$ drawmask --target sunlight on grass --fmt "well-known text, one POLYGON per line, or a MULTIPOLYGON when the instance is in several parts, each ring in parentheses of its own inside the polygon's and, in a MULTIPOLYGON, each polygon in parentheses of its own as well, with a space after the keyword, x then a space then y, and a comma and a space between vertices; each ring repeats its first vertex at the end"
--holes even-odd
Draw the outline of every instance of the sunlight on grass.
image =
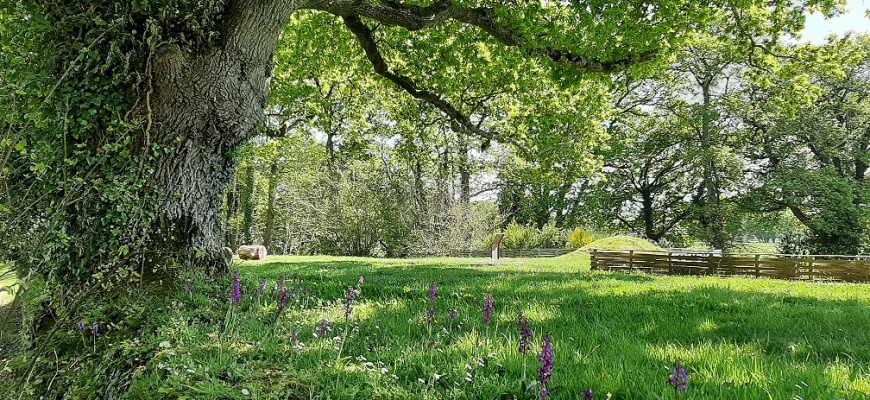
POLYGON ((585 388, 594 388, 597 398, 626 399, 673 399, 673 389, 665 384, 669 366, 680 360, 690 374, 685 399, 817 399, 862 398, 870 385, 870 292, 862 285, 777 281, 764 279, 635 275, 588 271, 588 256, 563 265, 553 260, 510 259, 493 265, 488 261, 449 258, 398 260, 330 257, 276 257, 268 261, 240 263, 242 300, 234 309, 226 300, 230 285, 226 279, 216 287, 200 285, 193 294, 181 290, 172 303, 159 309, 153 335, 142 340, 157 345, 148 362, 136 373, 131 394, 158 392, 170 397, 243 398, 242 389, 259 398, 408 398, 453 399, 534 398, 541 338, 549 333, 555 352, 553 379, 548 387, 553 399, 575 399, 585 388), (520 355, 516 313, 523 311, 533 332, 530 355, 520 355), (277 319, 277 280, 284 276, 290 297, 284 313, 277 319), (482 323, 483 300, 490 294, 495 299, 491 326, 482 323), (349 319, 345 322, 348 285, 358 292, 349 319), (426 296, 431 282, 437 283, 437 299, 432 303, 426 296), (260 278, 267 278, 267 288, 260 298, 257 288, 260 278))

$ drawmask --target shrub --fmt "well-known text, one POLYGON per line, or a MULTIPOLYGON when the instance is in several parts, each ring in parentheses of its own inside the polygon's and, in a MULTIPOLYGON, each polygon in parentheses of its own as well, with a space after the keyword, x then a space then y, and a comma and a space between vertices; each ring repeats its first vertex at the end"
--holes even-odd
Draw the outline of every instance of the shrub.
POLYGON ((679 232, 666 235, 664 242, 667 247, 678 248, 686 248, 691 247, 695 243, 695 239, 691 236, 685 233, 679 232))
MULTIPOLYGON (((513 220, 504 230, 505 236, 500 246, 505 249, 527 249, 550 248, 559 248, 564 247, 565 243, 564 241, 565 237, 563 231, 556 226, 554 221, 549 222, 540 229, 521 225, 513 220)), ((488 236, 485 242, 487 248, 491 247, 495 234, 488 236)))
POLYGON ((589 232, 582 228, 576 228, 572 231, 566 235, 566 241, 569 247, 574 249, 578 249, 592 242, 594 239, 592 235, 589 232))
POLYGON ((493 203, 483 202, 466 205, 460 203, 454 204, 442 211, 438 212, 420 228, 414 231, 414 239, 410 246, 410 253, 417 255, 447 255, 457 251, 469 251, 491 246, 493 237, 489 234, 502 219, 493 203))
POLYGON ((565 246, 565 243, 563 231, 556 227, 555 221, 551 220, 539 230, 538 246, 541 248, 561 248, 565 246))

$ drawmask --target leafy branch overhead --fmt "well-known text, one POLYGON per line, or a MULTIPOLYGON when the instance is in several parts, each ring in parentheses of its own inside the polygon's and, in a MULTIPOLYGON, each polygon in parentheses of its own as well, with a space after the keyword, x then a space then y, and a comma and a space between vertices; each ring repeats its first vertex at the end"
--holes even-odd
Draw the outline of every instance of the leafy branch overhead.
MULTIPOLYGON (((434 89, 422 70, 416 78, 404 71, 411 71, 387 61, 378 41, 390 43, 390 38, 404 37, 407 44, 433 50, 438 47, 460 47, 470 42, 485 43, 495 42, 504 47, 515 49, 529 60, 551 61, 555 85, 566 86, 566 76, 586 76, 590 74, 609 74, 668 54, 685 39, 688 33, 715 24, 724 40, 745 42, 748 51, 755 51, 756 37, 768 37, 774 33, 795 30, 799 22, 792 21, 806 6, 829 10, 836 4, 831 1, 792 2, 779 0, 774 2, 742 1, 675 2, 597 1, 567 3, 533 2, 522 4, 464 4, 458 1, 444 0, 429 4, 406 3, 391 1, 310 0, 296 3, 298 9, 318 10, 341 17, 345 25, 355 36, 376 73, 392 82, 415 98, 427 102, 448 116, 461 130, 485 140, 494 140, 511 145, 527 158, 535 159, 570 143, 560 140, 543 145, 509 127, 500 131, 481 122, 450 98, 449 91, 434 89), (453 30, 443 45, 423 35, 384 33, 382 38, 375 37, 380 26, 404 29, 409 32, 453 30), (376 22, 372 29, 366 19, 376 22)), ((498 55, 486 65, 472 64, 469 68, 516 68, 516 64, 499 60, 498 55)), ((450 60, 440 58, 436 70, 449 68, 450 60)), ((407 59, 397 63, 407 65, 407 59)))

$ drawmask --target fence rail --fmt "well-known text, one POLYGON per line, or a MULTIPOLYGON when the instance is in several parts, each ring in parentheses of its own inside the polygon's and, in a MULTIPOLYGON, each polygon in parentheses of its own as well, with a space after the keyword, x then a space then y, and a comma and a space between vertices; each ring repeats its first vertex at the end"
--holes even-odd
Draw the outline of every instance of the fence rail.
POLYGON ((638 271, 661 274, 684 275, 743 275, 784 279, 829 280, 852 282, 870 282, 870 256, 810 255, 729 254, 676 252, 672 251, 603 251, 593 250, 590 254, 591 268, 595 270, 616 271, 638 271))

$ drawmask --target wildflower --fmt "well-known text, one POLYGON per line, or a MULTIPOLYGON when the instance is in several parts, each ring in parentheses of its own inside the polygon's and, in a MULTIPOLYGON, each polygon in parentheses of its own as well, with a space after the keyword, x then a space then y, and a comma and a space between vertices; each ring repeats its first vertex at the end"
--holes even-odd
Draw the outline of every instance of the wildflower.
POLYGON ((345 313, 345 320, 347 321, 352 313, 353 307, 353 303, 356 297, 356 293, 353 287, 348 287, 348 290, 344 305, 345 313))
POLYGON ((531 344, 531 340, 533 336, 533 332, 529 327, 528 320, 524 316, 522 312, 519 312, 517 319, 517 324, 519 329, 520 335, 519 347, 518 348, 519 353, 525 355, 530 349, 531 344))
POLYGON ((260 298, 262 297, 266 287, 267 280, 264 278, 260 280, 260 282, 258 290, 258 298, 260 298))
POLYGON ((233 280, 231 296, 231 300, 233 305, 238 305, 241 297, 240 288, 240 279, 239 275, 240 273, 237 269, 233 275, 233 280))
POLYGON ((584 400, 592 400, 594 394, 592 389, 590 388, 580 392, 580 393, 584 400))
POLYGON ((454 322, 457 316, 457 312, 455 309, 451 309, 449 315, 449 320, 451 324, 454 322))
POLYGON ((193 286, 188 286, 187 288, 187 292, 192 294, 194 290, 193 286))
POLYGON ((364 277, 362 276, 361 275, 358 282, 359 286, 362 286, 364 283, 364 277))
POLYGON ((540 397, 541 399, 545 398, 549 393, 546 389, 547 382, 551 379, 554 357, 554 350, 548 334, 545 334, 542 345, 541 352, 538 357, 539 362, 543 365, 537 369, 540 379, 541 390, 540 397))
POLYGON ((328 325, 327 319, 323 319, 317 327, 315 331, 315 336, 318 337, 322 337, 324 333, 331 330, 328 325))
POLYGON ((484 303, 483 316, 483 320, 485 324, 490 325, 491 323, 491 317, 493 310, 493 302, 494 300, 491 294, 485 299, 484 303))
POLYGON ((278 282, 277 283, 277 288, 279 291, 283 288, 285 287, 286 277, 286 275, 282 275, 282 276, 278 282))
POLYGON ((81 322, 78 322, 78 327, 80 330, 84 330, 86 329, 86 325, 83 321, 79 321, 81 322))
POLYGON ((430 306, 428 310, 427 320, 429 324, 430 324, 434 323, 434 312, 435 314, 434 306, 430 306))
POLYGON ((677 360, 674 364, 673 368, 669 368, 670 372, 671 370, 670 378, 667 383, 673 387, 676 392, 683 393, 687 390, 687 374, 685 369, 677 360))
POLYGON ((437 295, 436 297, 437 287, 435 281, 431 281, 433 282, 430 285, 430 287, 428 297, 430 301, 431 302, 435 302, 437 295))
POLYGON ((276 318, 280 316, 284 309, 288 298, 288 293, 286 287, 285 287, 281 289, 281 290, 278 301, 278 306, 276 314, 276 318))
POLYGON ((95 321, 92 328, 93 334, 95 335, 98 333, 99 329, 99 323, 96 321, 95 321))

